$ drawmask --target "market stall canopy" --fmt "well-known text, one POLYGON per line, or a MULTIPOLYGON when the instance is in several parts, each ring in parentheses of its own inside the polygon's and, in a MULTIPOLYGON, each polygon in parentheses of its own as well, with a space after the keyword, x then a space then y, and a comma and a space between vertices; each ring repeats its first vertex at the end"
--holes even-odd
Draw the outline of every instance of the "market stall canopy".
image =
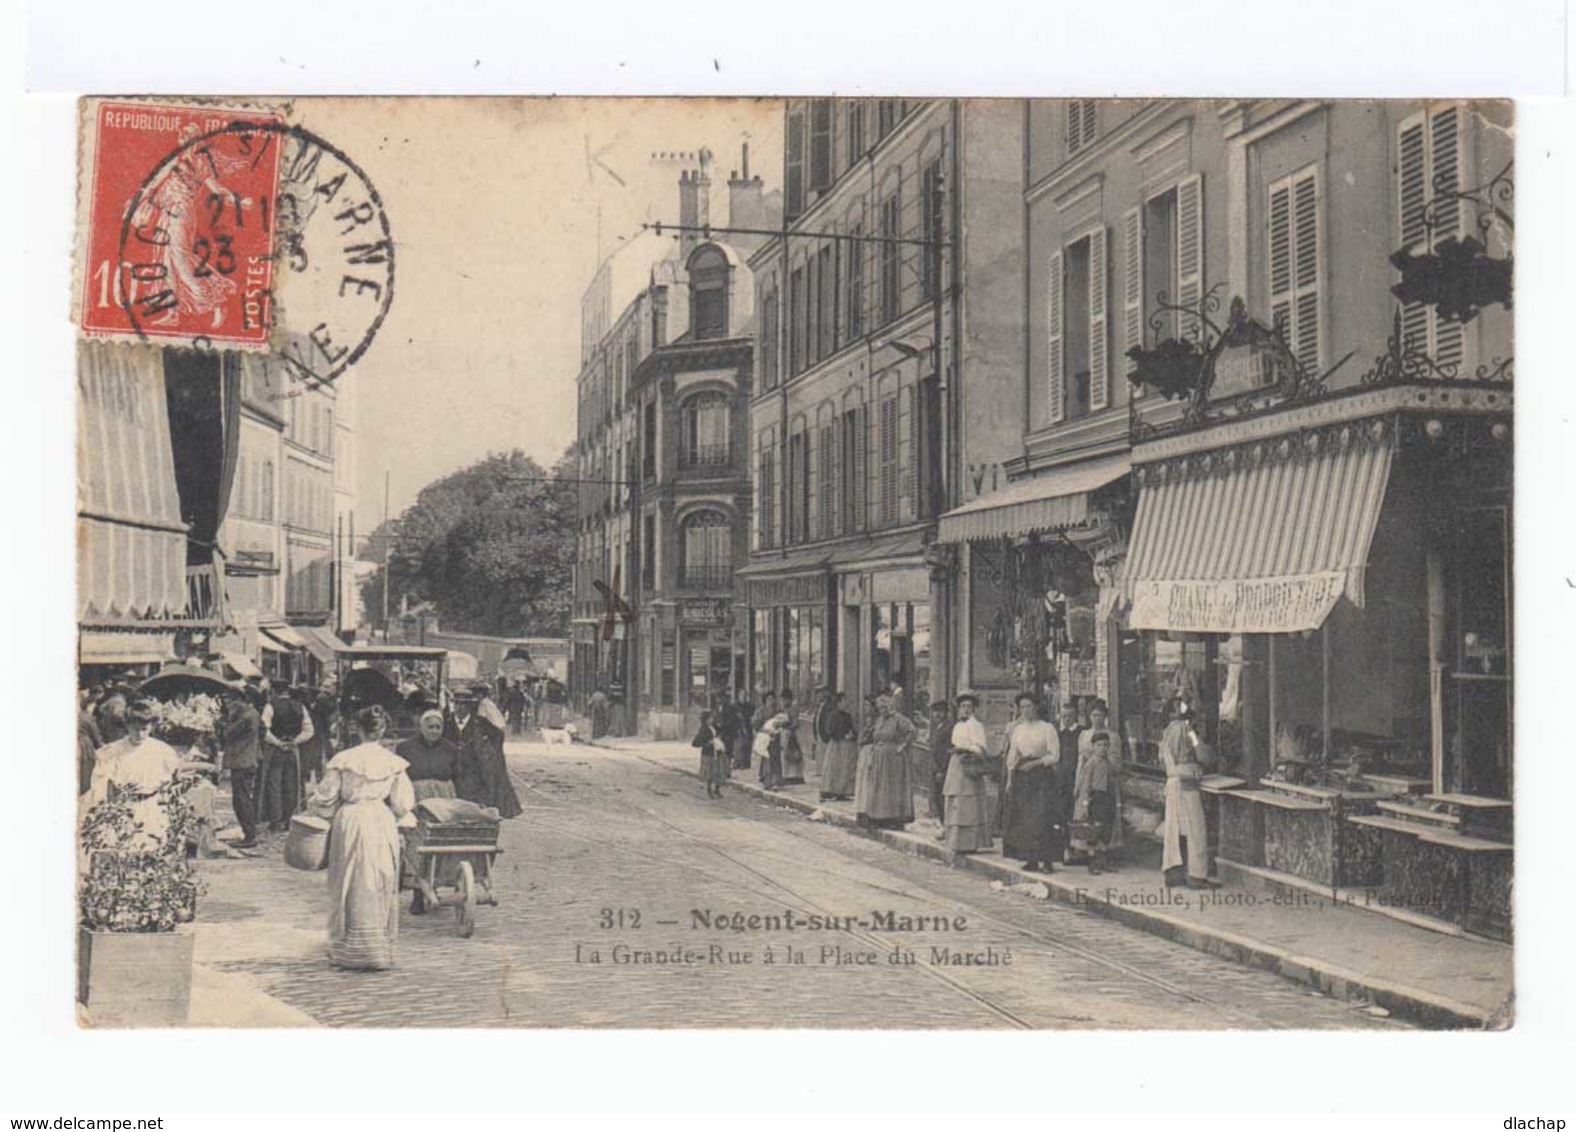
POLYGON ((1091 495, 1129 473, 1132 464, 1128 455, 1124 453, 1062 467, 1013 483, 952 510, 941 517, 937 542, 955 544, 1002 537, 1013 537, 1083 525, 1092 519, 1091 495))
POLYGON ((457 681, 467 681, 474 682, 478 677, 480 669, 480 661, 476 656, 462 651, 448 650, 447 656, 448 670, 448 679, 451 683, 457 681))
POLYGON ((145 694, 156 696, 177 694, 181 692, 198 692, 210 694, 223 691, 231 686, 222 677, 208 669, 176 663, 164 666, 158 673, 146 680, 139 686, 139 690, 145 694))
POLYGON ((1389 476, 1393 450, 1389 435, 1350 430, 1344 442, 1318 446, 1317 438, 1288 438, 1243 449, 1198 455, 1139 469, 1139 499, 1124 575, 1124 585, 1131 603, 1127 624, 1133 629, 1225 633, 1298 632, 1319 629, 1344 592, 1359 607, 1363 602, 1363 575, 1389 476))
POLYGON ((80 620, 181 617, 187 609, 187 529, 180 512, 163 370, 157 351, 126 350, 101 343, 80 343, 78 365, 78 608, 80 620))
POLYGON ((175 659, 174 634, 169 632, 126 632, 83 630, 79 636, 79 664, 125 665, 161 663, 175 659))

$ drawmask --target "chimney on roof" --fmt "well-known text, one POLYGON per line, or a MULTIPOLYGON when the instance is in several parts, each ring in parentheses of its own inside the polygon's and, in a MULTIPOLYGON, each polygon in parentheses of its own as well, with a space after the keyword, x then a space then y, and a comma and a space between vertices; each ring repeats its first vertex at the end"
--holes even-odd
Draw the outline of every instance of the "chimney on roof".
MULTIPOLYGON (((710 223, 710 192, 711 186, 710 169, 712 153, 703 147, 699 152, 699 169, 682 171, 679 185, 680 201, 679 222, 682 229, 702 228, 710 223)), ((694 231, 681 231, 680 245, 682 256, 687 257, 701 241, 701 233, 694 231)))
MULTIPOLYGON (((730 226, 759 228, 769 226, 763 199, 763 182, 759 175, 751 177, 749 170, 749 147, 747 141, 742 148, 740 172, 732 176, 728 182, 729 196, 729 211, 728 222, 730 226)), ((734 241, 748 247, 750 241, 734 241)))

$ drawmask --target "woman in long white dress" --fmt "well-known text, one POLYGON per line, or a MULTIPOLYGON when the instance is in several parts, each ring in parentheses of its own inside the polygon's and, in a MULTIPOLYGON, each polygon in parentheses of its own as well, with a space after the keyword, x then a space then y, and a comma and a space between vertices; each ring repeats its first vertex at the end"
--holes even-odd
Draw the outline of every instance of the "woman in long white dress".
POLYGON ((991 800, 995 790, 995 776, 974 776, 965 769, 969 760, 982 758, 988 754, 988 740, 984 726, 975 715, 979 701, 974 693, 965 691, 959 694, 956 700, 958 719, 951 729, 949 762, 943 786, 944 837, 947 848, 955 853, 967 853, 991 849, 993 842, 991 827, 991 800))
POLYGON ((312 809, 319 813, 333 812, 328 854, 328 885, 330 897, 328 928, 330 961, 337 967, 377 971, 393 966, 399 919, 400 828, 414 826, 415 793, 406 772, 407 762, 380 744, 387 722, 380 709, 367 707, 356 717, 363 742, 332 757, 312 795, 312 809))

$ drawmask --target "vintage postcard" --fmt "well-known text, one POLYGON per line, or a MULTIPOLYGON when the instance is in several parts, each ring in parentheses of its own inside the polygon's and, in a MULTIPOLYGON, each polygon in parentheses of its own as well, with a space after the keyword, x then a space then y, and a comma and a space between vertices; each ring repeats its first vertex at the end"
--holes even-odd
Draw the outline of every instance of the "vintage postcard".
POLYGON ((1498 100, 104 98, 81 101, 74 313, 78 329, 78 1017, 86 1027, 387 1027, 963 1029, 1504 1029, 1513 1023, 1514 106, 1498 100))

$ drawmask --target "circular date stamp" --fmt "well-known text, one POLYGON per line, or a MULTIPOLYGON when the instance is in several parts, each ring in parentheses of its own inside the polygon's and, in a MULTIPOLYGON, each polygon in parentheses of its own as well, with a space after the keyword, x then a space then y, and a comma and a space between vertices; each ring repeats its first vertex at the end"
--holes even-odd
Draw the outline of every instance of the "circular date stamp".
POLYGON ((180 144, 155 164, 125 207, 119 235, 115 294, 128 331, 144 341, 160 340, 197 348, 268 349, 300 379, 311 384, 330 383, 366 353, 389 311, 394 297, 395 243, 382 199, 364 170, 344 152, 309 130, 271 118, 237 118, 209 131, 183 125, 180 144))

